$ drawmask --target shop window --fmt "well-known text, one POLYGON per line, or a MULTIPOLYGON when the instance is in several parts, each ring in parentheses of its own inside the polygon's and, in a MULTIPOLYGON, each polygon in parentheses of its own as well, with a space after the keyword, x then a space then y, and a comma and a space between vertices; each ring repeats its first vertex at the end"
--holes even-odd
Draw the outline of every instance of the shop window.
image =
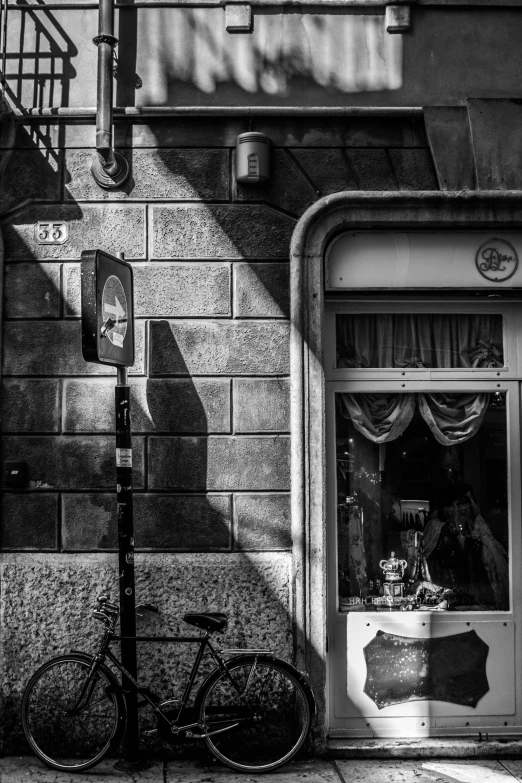
POLYGON ((371 611, 420 609, 470 611, 507 611, 509 607, 509 579, 508 484, 506 394, 498 392, 470 393, 433 392, 399 393, 392 392, 364 393, 337 392, 335 396, 336 419, 338 578, 338 599, 340 611, 371 611))

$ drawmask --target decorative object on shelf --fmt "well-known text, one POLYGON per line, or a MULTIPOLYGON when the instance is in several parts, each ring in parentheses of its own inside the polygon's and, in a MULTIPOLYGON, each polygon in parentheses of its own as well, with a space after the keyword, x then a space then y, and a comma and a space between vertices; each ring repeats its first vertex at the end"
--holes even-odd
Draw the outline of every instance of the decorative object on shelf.
POLYGON ((389 559, 380 561, 379 566, 384 572, 384 595, 394 598, 402 598, 404 591, 404 585, 402 581, 407 564, 406 560, 401 560, 396 557, 393 550, 389 559))
POLYGON ((447 611, 454 604, 456 599, 455 592, 448 588, 443 587, 427 581, 422 581, 415 585, 415 597, 420 609, 434 611, 447 611))
POLYGON ((382 559, 379 564, 379 566, 384 572, 384 579, 385 583, 401 583, 407 564, 406 560, 400 560, 395 556, 395 552, 393 550, 389 559, 387 560, 382 559))

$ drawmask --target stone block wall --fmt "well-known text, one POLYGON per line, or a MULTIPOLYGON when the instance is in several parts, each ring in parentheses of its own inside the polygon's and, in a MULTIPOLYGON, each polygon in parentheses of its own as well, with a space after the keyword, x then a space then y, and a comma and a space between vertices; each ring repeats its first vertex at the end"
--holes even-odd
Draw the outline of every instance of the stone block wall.
MULTIPOLYGON (((289 390, 289 244, 298 216, 320 196, 346 189, 435 189, 437 185, 423 125, 419 120, 266 119, 255 126, 274 140, 272 180, 265 186, 236 186, 233 174, 235 136, 248 129, 248 121, 195 118, 145 124, 117 123, 115 137, 131 163, 131 179, 120 192, 100 191, 90 176, 95 127, 81 125, 19 126, 0 192, 6 264, 5 268, 1 421, 1 459, 26 462, 28 483, 21 489, 3 489, 0 546, 2 618, 0 687, 5 749, 18 747, 19 735, 11 729, 24 681, 37 664, 55 652, 93 644, 97 630, 87 618, 94 595, 109 588, 115 597, 117 533, 115 491, 114 369, 84 362, 81 351, 80 258, 82 250, 99 247, 113 253, 123 251, 135 274, 136 362, 130 373, 132 407, 138 599, 162 604, 164 623, 190 609, 225 610, 231 614, 230 641, 266 644, 291 659, 293 642, 291 562, 289 390), (35 222, 66 220, 70 238, 63 245, 41 245, 35 241, 35 222)), ((151 659, 147 670, 166 674, 166 664, 151 659)))
MULTIPOLYGON (((80 554, 34 553, 10 555, 1 568, 2 652, 0 659, 0 740, 5 753, 29 753, 21 733, 20 716, 21 695, 30 676, 43 661, 73 649, 94 652, 99 641, 101 626, 89 615, 95 596, 101 592, 117 597, 117 554, 80 554)), ((287 554, 283 552, 261 552, 248 555, 234 554, 225 557, 217 553, 183 554, 139 554, 136 559, 136 597, 139 602, 154 602, 160 609, 158 616, 144 611, 137 619, 137 632, 148 635, 186 635, 191 629, 180 618, 196 607, 201 611, 225 611, 229 617, 228 628, 216 638, 218 645, 261 647, 289 660, 292 655, 292 638, 289 620, 291 589, 287 554)), ((165 699, 180 698, 195 654, 194 646, 138 644, 139 678, 165 699)), ((145 753, 157 754, 167 750, 142 738, 141 746, 145 753)), ((140 710, 140 720, 150 726, 155 723, 151 708, 140 710)), ((210 661, 206 660, 200 674, 209 673, 210 661)), ((160 522, 170 517, 168 508, 160 522)))
POLYGON ((84 362, 81 353, 80 255, 83 249, 100 247, 114 253, 123 250, 135 273, 136 362, 131 371, 137 549, 188 551, 289 548, 289 321, 288 249, 296 218, 319 197, 342 189, 436 189, 436 181, 422 122, 417 119, 376 121, 303 119, 257 122, 273 138, 272 177, 268 185, 236 185, 234 177, 234 138, 247 127, 240 120, 197 120, 192 125, 171 120, 150 125, 120 124, 116 131, 131 166, 131 178, 121 191, 104 191, 95 184, 89 171, 94 151, 86 145, 88 126, 61 125, 61 148, 48 147, 50 137, 41 126, 17 127, 16 150, 8 159, 1 196, 6 256, 2 423, 2 459, 26 461, 29 482, 23 490, 3 492, 2 551, 97 551, 115 548, 114 469, 114 369, 84 362), (68 222, 69 240, 60 246, 36 243, 34 223, 57 218, 68 222))

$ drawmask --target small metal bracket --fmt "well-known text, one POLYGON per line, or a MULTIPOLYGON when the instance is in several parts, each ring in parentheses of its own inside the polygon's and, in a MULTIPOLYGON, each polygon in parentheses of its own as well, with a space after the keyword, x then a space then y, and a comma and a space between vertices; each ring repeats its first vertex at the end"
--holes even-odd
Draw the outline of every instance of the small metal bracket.
POLYGON ((112 35, 106 34, 101 34, 96 36, 92 39, 94 44, 97 46, 101 43, 106 43, 114 47, 118 45, 118 38, 112 35))
POLYGON ((96 154, 91 167, 91 173, 97 184, 101 187, 107 190, 113 190, 118 189, 127 181, 130 171, 129 161, 120 152, 113 152, 114 162, 110 168, 98 154, 96 154))
POLYGON ((387 32, 391 34, 402 34, 411 30, 411 10, 409 5, 388 5, 385 10, 385 27, 387 32))
POLYGON ((225 4, 225 24, 227 32, 234 34, 235 33, 251 33, 253 28, 252 15, 252 7, 248 4, 225 4))

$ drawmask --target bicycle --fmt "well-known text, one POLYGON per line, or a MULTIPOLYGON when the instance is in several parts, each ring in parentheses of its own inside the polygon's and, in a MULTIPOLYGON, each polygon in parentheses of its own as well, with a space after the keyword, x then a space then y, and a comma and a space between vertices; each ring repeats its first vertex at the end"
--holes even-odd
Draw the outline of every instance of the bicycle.
MULTIPOLYGON (((107 665, 107 659, 117 668, 143 699, 137 706, 150 705, 157 717, 157 731, 162 738, 202 739, 215 757, 231 768, 246 772, 270 772, 290 761, 303 746, 309 734, 312 717, 315 713, 315 700, 305 675, 290 664, 261 649, 223 649, 212 646, 210 635, 224 631, 228 617, 221 613, 187 613, 183 620, 205 632, 201 636, 146 636, 122 637, 115 632, 120 609, 101 594, 92 615, 105 625, 99 649, 94 655, 76 651, 49 660, 38 669, 28 682, 22 698, 22 725, 26 738, 35 754, 48 766, 59 771, 80 772, 91 768, 108 755, 117 751, 125 732, 127 711, 125 693, 117 677, 107 665), (179 704, 172 708, 173 700, 163 701, 147 687, 141 687, 108 647, 124 638, 138 642, 197 643, 199 647, 179 704), (216 665, 197 690, 192 706, 187 706, 202 659, 207 651, 216 665)), ((136 608, 158 611, 151 603, 136 608)))

